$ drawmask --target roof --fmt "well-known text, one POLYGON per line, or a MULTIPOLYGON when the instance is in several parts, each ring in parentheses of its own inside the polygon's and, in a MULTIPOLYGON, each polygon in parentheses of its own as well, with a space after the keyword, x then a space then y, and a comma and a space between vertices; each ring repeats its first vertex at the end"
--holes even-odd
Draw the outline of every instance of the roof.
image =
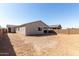
POLYGON ((39 22, 41 22, 47 26, 49 26, 40 20, 38 21, 33 21, 35 22, 26 23, 15 27, 21 27, 31 24, 39 22))
POLYGON ((7 27, 16 27, 16 25, 7 25, 7 27))
POLYGON ((49 27, 56 28, 61 28, 61 25, 52 25, 49 27))

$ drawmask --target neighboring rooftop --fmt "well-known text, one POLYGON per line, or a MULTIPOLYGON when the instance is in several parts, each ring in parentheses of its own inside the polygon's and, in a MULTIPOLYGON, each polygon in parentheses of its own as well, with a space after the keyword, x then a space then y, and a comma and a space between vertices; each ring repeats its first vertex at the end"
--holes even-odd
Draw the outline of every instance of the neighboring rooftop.
POLYGON ((50 28, 54 29, 55 28, 59 28, 59 29, 63 27, 60 25, 51 25, 50 28))
POLYGON ((16 27, 16 25, 9 25, 8 23, 7 27, 16 27))

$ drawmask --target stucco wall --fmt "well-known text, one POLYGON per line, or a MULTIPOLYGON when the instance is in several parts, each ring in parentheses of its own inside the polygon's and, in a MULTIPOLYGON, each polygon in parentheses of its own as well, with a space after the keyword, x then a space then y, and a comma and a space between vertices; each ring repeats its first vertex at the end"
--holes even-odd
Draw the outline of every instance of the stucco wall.
POLYGON ((20 27, 20 28, 19 32, 17 27, 16 32, 19 33, 26 35, 33 35, 40 34, 44 34, 44 27, 49 27, 41 22, 35 22, 37 23, 32 23, 23 27, 20 27), (38 31, 38 27, 41 27, 42 29, 42 31, 38 31))
POLYGON ((15 27, 11 27, 11 32, 14 33, 15 31, 15 27))
POLYGON ((33 35, 40 34, 44 34, 44 27, 48 27, 47 28, 49 27, 44 24, 40 22, 37 23, 35 23, 27 25, 26 30, 26 35, 33 35), (41 27, 42 29, 42 31, 38 31, 38 27, 41 27))
POLYGON ((25 35, 26 29, 25 27, 20 27, 18 31, 18 28, 16 28, 16 33, 19 33, 25 35))

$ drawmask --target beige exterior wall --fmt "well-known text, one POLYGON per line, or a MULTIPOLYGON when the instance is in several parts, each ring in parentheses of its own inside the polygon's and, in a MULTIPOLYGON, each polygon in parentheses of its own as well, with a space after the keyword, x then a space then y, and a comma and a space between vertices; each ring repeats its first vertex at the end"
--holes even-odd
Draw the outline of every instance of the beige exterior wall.
MULTIPOLYGON (((45 31, 44 27, 48 27, 47 28, 49 27, 44 24, 40 22, 36 22, 38 23, 29 24, 26 28, 26 35, 32 35, 36 34, 34 35, 39 34, 44 34, 44 29, 45 31), (38 31, 38 27, 41 27, 42 29, 42 31, 38 31)), ((47 30, 47 29, 46 28, 46 30, 47 30)))
POLYGON ((11 32, 15 32, 15 27, 11 27, 11 32))
MULTIPOLYGON (((49 27, 41 22, 35 22, 37 23, 32 23, 27 25, 23 27, 20 27, 19 32, 17 28, 16 31, 18 33, 20 33, 26 35, 33 35, 40 34, 44 34, 44 29, 45 31, 44 27, 47 27, 48 28, 49 27), (38 27, 41 27, 42 29, 42 31, 38 31, 38 27)), ((49 29, 45 29, 47 30, 49 29)))
POLYGON ((16 28, 16 33, 22 34, 25 35, 26 29, 26 27, 18 27, 20 28, 16 28))

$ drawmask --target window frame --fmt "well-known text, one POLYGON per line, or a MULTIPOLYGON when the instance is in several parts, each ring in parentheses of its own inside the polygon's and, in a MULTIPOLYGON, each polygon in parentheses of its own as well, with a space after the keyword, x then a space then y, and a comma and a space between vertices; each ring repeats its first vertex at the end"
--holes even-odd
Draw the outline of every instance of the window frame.
POLYGON ((42 28, 40 27, 38 27, 38 31, 42 31, 42 28))

